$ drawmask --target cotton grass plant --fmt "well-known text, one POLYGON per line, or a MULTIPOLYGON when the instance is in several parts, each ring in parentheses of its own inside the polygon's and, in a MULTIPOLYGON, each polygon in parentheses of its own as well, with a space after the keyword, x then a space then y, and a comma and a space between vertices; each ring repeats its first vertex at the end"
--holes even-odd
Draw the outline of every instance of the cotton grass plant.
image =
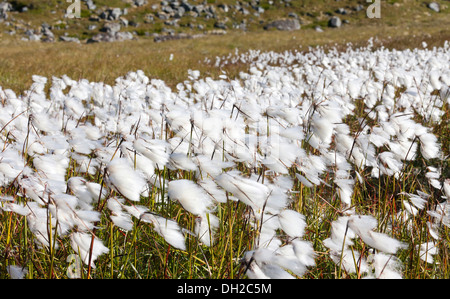
POLYGON ((190 69, 187 78, 172 90, 162 80, 148 78, 141 70, 116 79, 115 85, 61 77, 46 78, 33 75, 33 85, 22 96, 0 88, 1 108, 0 117, 1 148, 0 157, 1 276, 15 278, 377 278, 449 278, 448 243, 450 186, 449 175, 449 44, 441 48, 404 50, 373 49, 370 41, 366 48, 325 51, 318 47, 307 52, 263 53, 256 51, 216 59, 217 66, 245 61, 250 67, 234 79, 224 73, 216 81, 190 69))

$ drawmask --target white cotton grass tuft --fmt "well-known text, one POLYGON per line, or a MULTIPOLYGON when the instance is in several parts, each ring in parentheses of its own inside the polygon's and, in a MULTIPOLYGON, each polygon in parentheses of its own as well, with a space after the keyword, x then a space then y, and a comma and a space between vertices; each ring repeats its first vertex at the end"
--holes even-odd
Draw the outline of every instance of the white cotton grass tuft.
POLYGON ((111 213, 110 217, 114 224, 115 225, 123 230, 127 231, 131 231, 133 227, 133 222, 130 214, 124 210, 123 206, 124 204, 124 199, 115 197, 108 199, 107 206, 111 213))
POLYGON ((70 191, 82 202, 77 203, 83 207, 81 208, 87 209, 92 208, 92 203, 105 198, 107 194, 107 190, 97 183, 90 182, 81 177, 74 177, 69 178, 67 182, 67 186, 70 191))
POLYGON ((405 211, 409 214, 413 216, 415 216, 419 211, 424 209, 427 202, 427 199, 431 196, 423 192, 418 191, 417 194, 413 194, 405 192, 402 192, 398 194, 400 195, 404 195, 409 199, 407 200, 403 200, 402 203, 403 206, 405 211))
POLYGON ((429 166, 427 167, 428 171, 425 175, 425 176, 428 180, 431 186, 432 186, 437 189, 441 189, 442 187, 442 185, 439 179, 441 178, 440 170, 435 167, 429 166))
POLYGON ((192 181, 184 179, 178 180, 170 181, 168 185, 168 197, 173 200, 178 202, 182 205, 184 209, 193 214, 198 216, 203 215, 209 212, 212 207, 213 203, 210 198, 203 189, 197 184, 192 181))
POLYGON ((402 279, 402 273, 401 275, 402 268, 402 264, 400 260, 396 256, 380 252, 373 254, 368 257, 368 262, 370 266, 371 272, 366 278, 387 279, 402 279))
POLYGON ((163 140, 153 139, 144 139, 138 138, 133 143, 133 147, 140 153, 155 163, 155 165, 161 169, 169 163, 170 154, 168 150, 170 146, 167 142, 163 140))
POLYGON ((66 170, 69 165, 69 161, 66 156, 61 155, 57 155, 47 154, 48 155, 38 156, 33 159, 33 163, 36 168, 41 175, 45 178, 56 181, 65 181, 66 170))
POLYGON ((198 184, 203 188, 206 193, 211 199, 213 202, 218 203, 226 203, 228 199, 225 190, 218 186, 213 180, 209 178, 205 178, 205 179, 199 181, 198 184))
POLYGON ((311 123, 313 129, 314 135, 318 137, 323 143, 327 144, 331 143, 331 140, 334 126, 333 125, 328 119, 324 117, 322 117, 318 116, 320 115, 314 114, 312 118, 311 123))
POLYGON ((215 178, 216 183, 227 191, 231 193, 241 201, 252 208, 256 213, 260 213, 264 206, 264 205, 270 194, 269 188, 261 183, 255 181, 251 179, 242 177, 239 172, 231 171, 220 175, 215 178))
MULTIPOLYGON (((50 246, 49 233, 50 232, 55 236, 55 227, 49 227, 49 220, 52 223, 56 223, 56 219, 51 213, 49 214, 47 209, 43 208, 36 202, 29 202, 28 206, 32 212, 27 215, 27 223, 30 230, 35 236, 37 245, 40 247, 46 247, 50 246)), ((58 246, 58 242, 55 245, 56 249, 58 246)))
POLYGON ((247 275, 251 278, 260 278, 283 279, 291 279, 295 278, 290 272, 298 276, 302 276, 306 272, 307 266, 298 259, 292 247, 290 246, 286 246, 277 251, 274 251, 268 248, 260 247, 255 250, 247 252, 244 256, 243 263, 247 270, 247 275))
POLYGON ((92 268, 96 268, 94 263, 98 256, 109 252, 109 249, 103 245, 103 243, 98 237, 94 236, 90 233, 80 232, 73 232, 70 237, 72 249, 79 255, 81 259, 86 265, 90 265, 92 268))
POLYGON ((343 249, 353 245, 355 243, 352 241, 356 236, 355 232, 348 226, 349 216, 342 216, 332 222, 331 227, 331 232, 330 237, 323 241, 324 245, 339 256, 343 249))
POLYGON ((448 201, 449 200, 450 202, 450 178, 446 178, 448 179, 445 179, 443 186, 444 194, 448 201))
POLYGON ((427 159, 431 159, 436 158, 439 156, 440 152, 440 148, 438 143, 437 138, 434 134, 428 133, 426 133, 419 136, 421 153, 424 158, 427 159))
POLYGON ((316 251, 315 251, 312 243, 304 240, 295 239, 292 242, 294 252, 298 260, 303 264, 308 267, 312 267, 316 265, 315 259, 317 255, 316 251))
POLYGON ((194 171, 197 169, 197 165, 192 161, 192 159, 185 154, 181 153, 172 153, 169 158, 169 161, 168 168, 172 170, 180 169, 183 170, 194 171))
POLYGON ((9 274, 11 279, 23 279, 28 272, 28 268, 26 267, 15 265, 9 265, 6 267, 8 274, 9 274))
POLYGON ((123 196, 128 199, 132 201, 139 201, 141 193, 143 192, 147 186, 147 184, 143 177, 137 171, 133 169, 129 162, 124 158, 115 158, 106 167, 107 171, 107 175, 108 181, 113 188, 123 196))
POLYGON ((214 239, 215 233, 220 224, 218 217, 212 214, 206 214, 197 217, 195 223, 195 227, 194 232, 201 242, 206 246, 211 247, 214 243, 214 239))
POLYGON ((428 209, 427 214, 432 217, 433 223, 446 226, 450 228, 450 200, 446 200, 446 201, 436 204, 436 206, 433 210, 429 210, 428 209))
POLYGON ((296 211, 286 209, 281 212, 278 216, 280 222, 281 228, 289 237, 294 238, 300 238, 303 236, 306 225, 305 216, 301 214, 296 211))
POLYGON ((157 234, 164 238, 165 241, 176 248, 182 250, 186 250, 185 237, 182 231, 177 222, 151 213, 144 213, 139 217, 143 221, 152 224, 154 229, 157 234))
POLYGON ((145 156, 141 153, 137 152, 132 146, 131 142, 124 142, 121 146, 121 150, 125 157, 128 158, 130 164, 140 171, 144 175, 145 179, 150 180, 154 175, 155 171, 155 167, 154 162, 145 156))
POLYGON ((354 215, 349 219, 348 226, 369 246, 386 253, 395 254, 399 250, 406 247, 406 244, 390 237, 386 234, 373 231, 377 226, 377 220, 373 216, 363 215, 354 215))

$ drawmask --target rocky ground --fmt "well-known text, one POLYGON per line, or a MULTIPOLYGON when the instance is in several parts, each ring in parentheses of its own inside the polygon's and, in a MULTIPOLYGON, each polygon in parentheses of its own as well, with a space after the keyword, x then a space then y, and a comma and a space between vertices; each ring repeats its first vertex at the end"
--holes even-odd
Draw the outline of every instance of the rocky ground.
MULTIPOLYGON (((76 4, 63 1, 37 1, 23 0, 0 2, 0 36, 4 38, 10 36, 29 41, 54 42, 79 42, 86 43, 119 41, 142 38, 152 38, 157 42, 175 39, 192 38, 209 34, 225 34, 230 31, 285 30, 291 31, 312 28, 320 32, 329 28, 337 28, 351 24, 356 24, 367 17, 367 10, 370 4, 365 1, 309 1, 287 0, 203 0, 118 0, 114 1, 84 0, 79 1, 79 15, 70 19, 71 14, 76 14, 75 9, 69 11, 69 7, 76 8, 76 4)), ((441 1, 421 3, 417 5, 423 14, 448 13, 448 1, 441 1)), ((388 1, 395 7, 406 6, 409 1, 388 1)))

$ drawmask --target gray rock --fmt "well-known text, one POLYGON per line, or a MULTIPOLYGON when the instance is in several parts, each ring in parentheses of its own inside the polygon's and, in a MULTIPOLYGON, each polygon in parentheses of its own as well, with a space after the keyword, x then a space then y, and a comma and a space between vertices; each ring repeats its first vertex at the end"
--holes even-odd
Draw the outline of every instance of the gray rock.
POLYGON ((229 6, 225 4, 219 4, 218 7, 222 9, 223 12, 227 13, 229 10, 229 6))
POLYGON ((432 2, 428 4, 428 8, 436 12, 439 12, 440 11, 440 7, 438 3, 434 2, 432 2))
POLYGON ((178 26, 178 23, 179 19, 175 19, 171 20, 166 20, 164 23, 165 25, 170 26, 178 26))
POLYGON ((268 30, 274 28, 279 29, 277 30, 289 31, 298 30, 301 28, 300 23, 297 19, 291 19, 293 18, 289 19, 282 19, 274 21, 264 26, 264 29, 268 30))
POLYGON ((0 4, 0 20, 4 20, 8 19, 8 15, 7 13, 13 10, 13 6, 9 3, 7 2, 3 2, 1 3, 0 4))
POLYGON ((133 39, 133 35, 129 32, 117 32, 113 33, 109 32, 102 32, 98 34, 87 40, 87 43, 108 42, 112 42, 129 40, 133 39))
POLYGON ((181 4, 177 1, 173 1, 169 3, 170 7, 172 7, 175 11, 180 5, 181 4))
POLYGON ((115 41, 119 41, 132 40, 133 38, 133 37, 132 33, 128 32, 117 32, 115 35, 115 41))
POLYGON ((360 4, 358 5, 353 9, 357 12, 362 11, 364 8, 364 6, 360 4))
POLYGON ((163 9, 162 10, 164 13, 171 14, 174 12, 173 8, 170 6, 165 6, 161 8, 163 9))
POLYGON ((55 37, 53 33, 50 29, 45 27, 42 31, 43 37, 43 39, 42 40, 46 42, 53 42, 55 41, 55 37))
POLYGON ((98 33, 91 38, 87 40, 87 43, 107 42, 111 42, 114 41, 114 37, 112 34, 106 33, 98 33))
POLYGON ((40 41, 42 36, 40 34, 36 34, 34 30, 30 29, 29 29, 25 31, 25 34, 28 38, 28 40, 33 41, 40 41))
POLYGON ((93 1, 91 0, 84 0, 85 4, 86 3, 88 10, 95 10, 97 8, 93 1))
POLYGON ((342 22, 339 17, 333 16, 329 21, 328 26, 333 28, 337 28, 341 27, 342 23, 342 22))
POLYGON ((199 14, 201 14, 204 10, 204 6, 202 5, 195 5, 192 10, 193 11, 199 14))
POLYGON ((344 8, 338 8, 336 11, 336 13, 343 14, 341 15, 346 15, 348 13, 346 9, 344 8))
POLYGON ((154 37, 154 42, 163 42, 173 40, 185 39, 189 39, 193 37, 191 36, 186 34, 180 33, 181 34, 171 35, 159 35, 154 37))
POLYGON ((47 23, 45 22, 41 24, 41 29, 44 30, 50 30, 51 28, 51 26, 47 23))
POLYGON ((238 11, 244 15, 249 15, 250 13, 246 8, 242 7, 239 9, 240 10, 238 11))
POLYGON ((153 23, 155 19, 155 16, 152 14, 146 14, 144 17, 144 23, 153 23))
POLYGON ((8 2, 4 2, 0 3, 0 13, 3 12, 8 12, 13 10, 13 5, 8 2))
POLYGON ((216 22, 214 25, 215 28, 226 30, 227 28, 226 24, 223 22, 216 22))
POLYGON ((169 35, 173 35, 175 34, 175 30, 171 28, 169 28, 163 27, 161 30, 162 33, 165 33, 169 35))
POLYGON ((109 15, 109 19, 114 20, 118 20, 122 14, 122 10, 119 8, 113 8, 110 13, 109 15))
POLYGON ((71 42, 80 43, 79 39, 75 37, 61 36, 59 38, 60 41, 67 42, 71 42))
POLYGON ((102 19, 109 20, 117 20, 121 17, 120 16, 124 15, 124 14, 120 8, 111 8, 113 9, 108 9, 102 12, 99 17, 102 19))
POLYGON ((185 9, 182 7, 178 7, 173 16, 175 18, 182 18, 185 13, 185 9))
POLYGON ((109 23, 105 23, 104 27, 101 30, 102 32, 111 33, 113 34, 120 31, 121 27, 120 23, 112 22, 107 22, 109 23))
POLYGON ((156 15, 159 19, 164 20, 168 20, 170 17, 170 15, 164 12, 157 12, 156 15))
POLYGON ((189 12, 193 10, 193 5, 192 5, 187 2, 182 2, 180 5, 180 7, 184 8, 185 12, 189 12))
POLYGON ((138 6, 138 7, 146 5, 148 2, 145 0, 134 0, 134 5, 138 6))
POLYGON ((120 17, 119 20, 120 20, 120 24, 125 27, 128 27, 129 22, 126 18, 122 17, 120 17))

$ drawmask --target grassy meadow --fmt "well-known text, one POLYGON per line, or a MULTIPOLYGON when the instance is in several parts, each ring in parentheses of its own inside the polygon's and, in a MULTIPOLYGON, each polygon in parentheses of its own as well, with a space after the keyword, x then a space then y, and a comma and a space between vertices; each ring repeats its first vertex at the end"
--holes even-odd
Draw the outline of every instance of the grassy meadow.
MULTIPOLYGON (((215 66, 215 57, 225 57, 236 52, 243 53, 255 49, 281 53, 285 51, 309 52, 317 46, 345 51, 349 43, 355 48, 366 46, 371 37, 374 41, 374 48, 403 49, 423 48, 424 41, 429 49, 443 46, 450 38, 449 8, 444 6, 439 14, 432 13, 419 1, 382 1, 381 19, 368 19, 362 14, 351 18, 349 23, 337 29, 325 28, 324 33, 314 30, 315 25, 325 22, 316 16, 325 11, 333 12, 339 1, 296 1, 294 8, 310 9, 315 18, 298 31, 286 32, 256 29, 245 32, 230 30, 224 35, 207 35, 193 39, 176 40, 159 43, 143 36, 136 40, 111 43, 47 43, 24 41, 0 32, 0 86, 21 95, 33 84, 33 74, 49 78, 66 75, 73 80, 86 80, 114 85, 116 79, 130 72, 141 70, 151 79, 161 79, 172 89, 188 78, 188 70, 199 70, 202 77, 218 78, 225 73, 231 79, 238 78, 240 72, 249 72, 249 64, 239 63, 215 66)), ((36 237, 32 234, 26 216, 0 209, 0 278, 10 278, 7 268, 13 264, 28 268, 25 277, 30 279, 67 278, 71 272, 78 271, 81 278, 111 279, 171 279, 186 278, 237 279, 246 278, 246 266, 241 259, 247 251, 253 250, 260 234, 244 215, 251 214, 250 208, 241 202, 229 200, 216 206, 215 214, 219 219, 214 246, 206 247, 193 236, 187 235, 185 251, 170 246, 148 223, 134 218, 130 231, 123 230, 110 221, 111 214, 107 208, 109 199, 118 196, 117 192, 106 187, 104 172, 86 173, 79 170, 75 160, 70 160, 64 177, 83 177, 107 190, 107 195, 96 202, 94 209, 101 217, 89 232, 101 239, 108 252, 98 257, 94 267, 74 262, 70 241, 56 236, 51 229, 48 234, 49 246, 37 246, 36 237)), ((416 160, 405 162, 400 177, 389 176, 371 177, 369 171, 360 171, 361 180, 355 182, 351 202, 357 213, 375 215, 378 221, 377 231, 410 244, 396 256, 403 262, 402 278, 419 279, 442 279, 450 277, 450 236, 448 227, 443 227, 433 264, 423 261, 417 246, 431 240, 427 225, 429 217, 425 209, 414 216, 413 221, 407 225, 396 216, 403 196, 402 192, 413 193, 418 190, 426 191, 433 196, 426 204, 429 209, 439 201, 441 193, 431 187, 425 176, 425 160, 421 156, 416 160)), ((361 273, 351 273, 331 260, 328 249, 323 242, 330 234, 332 222, 346 213, 334 192, 332 175, 323 175, 323 184, 309 187, 294 179, 290 208, 306 216, 306 226, 303 239, 311 243, 316 253, 316 266, 309 269, 302 278, 319 279, 361 278, 361 273)), ((139 204, 153 212, 175 221, 187 231, 194 231, 197 218, 166 197, 165 183, 175 179, 195 180, 194 171, 164 168, 154 170, 160 184, 150 188, 148 196, 141 196, 139 204)), ((415 116, 414 121, 431 126, 440 144, 444 159, 437 162, 441 170, 442 178, 450 178, 450 105, 443 105, 440 123, 433 123, 415 116)), ((363 101, 356 101, 355 114, 344 119, 353 133, 361 131, 361 120, 368 118, 363 101)), ((0 187, 0 198, 13 198, 16 203, 27 205, 22 189, 11 183, 0 187)), ((55 17, 43 6, 32 15, 24 16, 30 24, 40 24, 43 20, 55 17)), ((350 250, 365 257, 374 250, 357 238, 350 250)), ((4 150, 13 138, 6 123, 0 131, 4 139, 4 150)), ((234 168, 244 175, 251 176, 255 171, 243 162, 234 168)), ((118 153, 124 140, 114 137, 109 140, 118 153)), ((27 166, 33 168, 33 157, 24 153, 23 158, 27 166)), ((88 115, 77 120, 81 124, 94 123, 88 115)), ((133 8, 136 18, 142 17, 145 8, 133 8)), ((166 140, 177 135, 175 131, 165 128, 166 140)), ((303 143, 303 149, 309 153, 318 154, 317 150, 303 143)), ((268 9, 266 18, 276 18, 276 12, 268 9)), ((51 91, 48 83, 43 93, 49 98, 51 91)), ((74 24, 72 35, 83 34, 74 24)), ((397 89, 395 94, 399 99, 405 90, 397 89)), ((291 166, 288 173, 294 177, 297 170, 291 166)), ((264 178, 264 168, 257 170, 264 178)), ((102 5, 111 5, 104 1, 96 1, 102 5)), ((56 227, 59 223, 51 223, 50 227, 56 227)), ((125 5, 119 0, 116 6, 125 5)))

